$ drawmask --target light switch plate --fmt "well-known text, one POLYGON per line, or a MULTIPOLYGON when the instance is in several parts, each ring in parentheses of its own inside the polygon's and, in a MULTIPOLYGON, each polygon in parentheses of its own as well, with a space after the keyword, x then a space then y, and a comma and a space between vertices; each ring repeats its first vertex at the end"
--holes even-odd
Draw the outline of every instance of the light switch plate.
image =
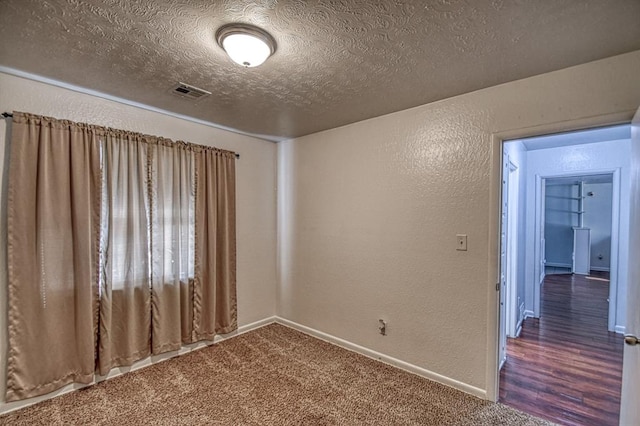
POLYGON ((467 235, 465 234, 458 234, 456 235, 457 243, 456 249, 459 251, 467 251, 467 235))

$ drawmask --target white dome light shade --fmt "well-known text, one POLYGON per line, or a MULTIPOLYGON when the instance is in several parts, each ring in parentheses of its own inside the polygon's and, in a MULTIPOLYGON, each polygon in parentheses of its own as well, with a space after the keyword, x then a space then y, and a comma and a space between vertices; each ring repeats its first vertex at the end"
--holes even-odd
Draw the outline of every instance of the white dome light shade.
POLYGON ((259 28, 243 24, 231 24, 223 26, 219 29, 216 35, 217 42, 227 53, 232 60, 238 64, 245 67, 255 67, 260 65, 266 61, 275 51, 275 42, 269 34, 259 28))
POLYGON ((234 62, 246 67, 254 67, 262 64, 271 55, 271 50, 267 44, 262 40, 251 35, 250 34, 229 34, 223 41, 223 48, 234 62))

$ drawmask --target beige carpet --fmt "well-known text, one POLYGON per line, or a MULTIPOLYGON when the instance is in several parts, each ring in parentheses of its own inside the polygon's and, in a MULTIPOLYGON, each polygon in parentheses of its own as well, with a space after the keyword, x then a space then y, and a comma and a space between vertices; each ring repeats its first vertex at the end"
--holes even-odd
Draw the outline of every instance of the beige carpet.
POLYGON ((503 405, 490 403, 332 345, 283 326, 272 324, 207 348, 145 368, 1 417, 0 425, 72 425, 76 424, 133 425, 439 425, 546 425, 550 424, 503 405))

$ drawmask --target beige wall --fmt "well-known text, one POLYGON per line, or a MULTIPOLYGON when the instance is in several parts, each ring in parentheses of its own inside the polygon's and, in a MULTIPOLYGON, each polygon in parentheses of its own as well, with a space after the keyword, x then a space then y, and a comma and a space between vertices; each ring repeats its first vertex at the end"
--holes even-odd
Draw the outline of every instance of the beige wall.
POLYGON ((629 119, 640 102, 640 51, 514 82, 285 142, 279 144, 279 261, 278 316, 412 364, 447 378, 448 382, 480 395, 493 392, 491 365, 495 363, 495 280, 497 276, 497 190, 499 183, 499 153, 494 135, 526 136, 541 132, 629 119), (457 233, 468 234, 468 252, 455 251, 457 233), (388 336, 378 335, 377 318, 388 320, 388 336))
MULTIPOLYGON (((243 326, 275 315, 276 272, 276 180, 277 148, 274 143, 183 120, 177 118, 53 86, 0 73, 0 112, 17 110, 128 130, 232 150, 242 154, 237 163, 237 256, 238 323, 243 326)), ((6 242, 6 176, 7 172, 6 149, 6 120, 0 120, 0 189, 0 293, 0 400, 4 398, 6 342, 6 242)), ((177 98, 175 102, 187 102, 177 98)))

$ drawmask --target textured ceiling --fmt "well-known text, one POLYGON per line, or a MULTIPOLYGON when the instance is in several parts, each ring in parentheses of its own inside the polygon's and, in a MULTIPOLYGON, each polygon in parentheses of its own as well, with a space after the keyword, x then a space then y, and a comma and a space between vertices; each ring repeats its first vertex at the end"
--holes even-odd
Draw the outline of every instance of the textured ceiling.
POLYGON ((476 0, 378 1, 340 0, 310 1, 288 0, 218 1, 196 0, 168 1, 138 0, 0 0, 0 65, 81 86, 126 99, 274 139, 296 137, 510 81, 640 49, 640 0, 476 0), (214 41, 215 29, 228 22, 252 23, 269 31, 277 41, 278 51, 261 67, 245 69, 232 63, 214 41), (168 90, 180 80, 212 92, 211 96, 195 101, 175 97, 168 90))

